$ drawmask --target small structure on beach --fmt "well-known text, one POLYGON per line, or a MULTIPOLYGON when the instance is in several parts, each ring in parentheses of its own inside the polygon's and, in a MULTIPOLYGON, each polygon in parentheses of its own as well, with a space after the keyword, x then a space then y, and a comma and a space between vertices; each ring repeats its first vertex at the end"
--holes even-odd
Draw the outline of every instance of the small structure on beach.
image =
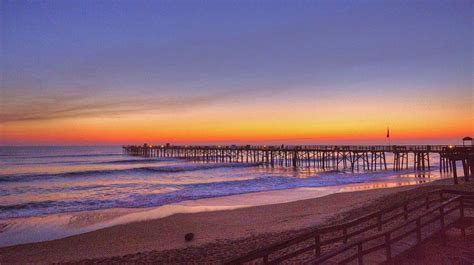
POLYGON ((464 137, 462 140, 463 142, 463 146, 466 146, 465 142, 469 142, 470 140, 471 145, 474 145, 473 140, 473 138, 468 136, 464 137))

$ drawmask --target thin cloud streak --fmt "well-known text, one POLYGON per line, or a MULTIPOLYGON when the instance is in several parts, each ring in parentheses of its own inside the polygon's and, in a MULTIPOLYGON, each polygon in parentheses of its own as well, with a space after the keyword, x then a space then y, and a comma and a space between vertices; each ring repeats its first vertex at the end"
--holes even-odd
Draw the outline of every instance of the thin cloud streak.
POLYGON ((260 91, 245 89, 236 90, 199 96, 191 96, 179 98, 155 99, 146 99, 140 98, 124 100, 114 100, 113 102, 96 99, 92 97, 83 97, 79 98, 70 96, 59 97, 44 99, 33 99, 18 103, 18 102, 11 103, 3 101, 0 111, 0 123, 7 123, 29 121, 38 121, 62 119, 75 118, 108 117, 113 117, 133 113, 170 113, 183 112, 190 109, 199 108, 225 101, 252 96, 260 91))

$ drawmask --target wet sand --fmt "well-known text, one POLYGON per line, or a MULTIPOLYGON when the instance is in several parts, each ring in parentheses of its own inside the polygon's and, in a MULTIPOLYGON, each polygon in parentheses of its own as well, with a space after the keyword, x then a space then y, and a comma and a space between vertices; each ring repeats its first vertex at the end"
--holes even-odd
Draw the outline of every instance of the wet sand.
POLYGON ((4 264, 45 263, 73 261, 88 259, 96 259, 117 256, 122 256, 139 252, 160 251, 193 247, 257 236, 263 234, 281 233, 286 231, 302 229, 325 223, 344 213, 355 209, 367 207, 370 203, 389 195, 402 191, 415 189, 415 186, 404 186, 394 188, 338 193, 316 198, 284 203, 218 211, 191 213, 181 213, 158 219, 136 222, 109 227, 95 231, 56 240, 0 248, 0 263, 4 264), (194 233, 196 238, 191 242, 185 242, 184 235, 190 232, 194 233))
MULTIPOLYGON (((221 261, 233 256, 242 254, 259 247, 288 238, 315 226, 340 222, 363 215, 406 198, 405 193, 418 194, 424 190, 442 187, 453 183, 449 178, 421 185, 384 188, 356 191, 362 187, 357 185, 344 187, 343 192, 324 196, 324 192, 311 190, 306 191, 302 190, 286 191, 287 199, 282 192, 272 192, 223 197, 210 200, 207 205, 203 206, 203 201, 193 202, 207 209, 198 209, 194 212, 173 214, 173 211, 169 211, 169 216, 157 219, 157 214, 150 214, 150 210, 136 209, 112 209, 104 211, 82 213, 74 218, 70 218, 67 225, 81 227, 95 223, 135 215, 142 216, 145 220, 122 224, 60 239, 36 243, 32 243, 0 248, 0 264, 9 264, 71 262, 81 261, 98 262, 132 262, 141 261, 145 262, 176 263, 202 258, 204 262, 211 261, 221 261), (252 201, 252 195, 267 203, 274 199, 276 204, 249 207, 248 203, 252 201), (184 235, 191 232, 196 235, 192 242, 185 242, 184 235), (323 197, 286 202, 296 198, 313 197, 318 195, 323 197), (219 210, 219 207, 233 207, 238 209, 219 210)), ((386 184, 378 184, 374 187, 391 187, 386 184)), ((9 230, 8 226, 2 233, 9 230)), ((330 194, 335 191, 325 191, 330 194)), ((188 206, 193 206, 191 201, 188 206)))

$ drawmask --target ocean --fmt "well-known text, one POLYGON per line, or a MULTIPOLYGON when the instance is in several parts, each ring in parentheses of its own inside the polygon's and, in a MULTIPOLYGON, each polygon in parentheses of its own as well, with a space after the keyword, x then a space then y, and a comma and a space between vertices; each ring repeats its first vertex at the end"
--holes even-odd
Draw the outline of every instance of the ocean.
MULTIPOLYGON (((431 157, 432 171, 417 175, 411 170, 395 172, 391 170, 371 172, 341 172, 329 171, 323 172, 310 168, 293 169, 277 167, 273 168, 257 164, 233 163, 206 163, 170 158, 142 158, 123 154, 120 146, 99 147, 0 147, 0 219, 39 216, 69 212, 76 212, 115 208, 145 208, 172 204, 192 200, 266 191, 313 187, 329 187, 356 184, 365 184, 390 183, 395 186, 422 183, 443 177, 439 174, 439 162, 437 157, 431 157)), ((363 190, 381 185, 361 185, 363 190)), ((388 156, 386 160, 390 163, 392 157, 388 156)))

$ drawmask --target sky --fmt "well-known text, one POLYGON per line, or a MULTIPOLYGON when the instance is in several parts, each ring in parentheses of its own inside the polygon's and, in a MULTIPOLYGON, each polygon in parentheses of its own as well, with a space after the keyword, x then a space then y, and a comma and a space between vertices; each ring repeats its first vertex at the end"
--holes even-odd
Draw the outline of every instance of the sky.
POLYGON ((368 143, 385 144, 388 126, 392 143, 459 143, 462 137, 474 134, 474 67, 473 0, 433 1, 245 1, 180 0, 146 1, 105 0, 101 1, 25 1, 1 0, 0 5, 0 145, 39 145, 161 143, 270 143, 345 144, 368 143))

